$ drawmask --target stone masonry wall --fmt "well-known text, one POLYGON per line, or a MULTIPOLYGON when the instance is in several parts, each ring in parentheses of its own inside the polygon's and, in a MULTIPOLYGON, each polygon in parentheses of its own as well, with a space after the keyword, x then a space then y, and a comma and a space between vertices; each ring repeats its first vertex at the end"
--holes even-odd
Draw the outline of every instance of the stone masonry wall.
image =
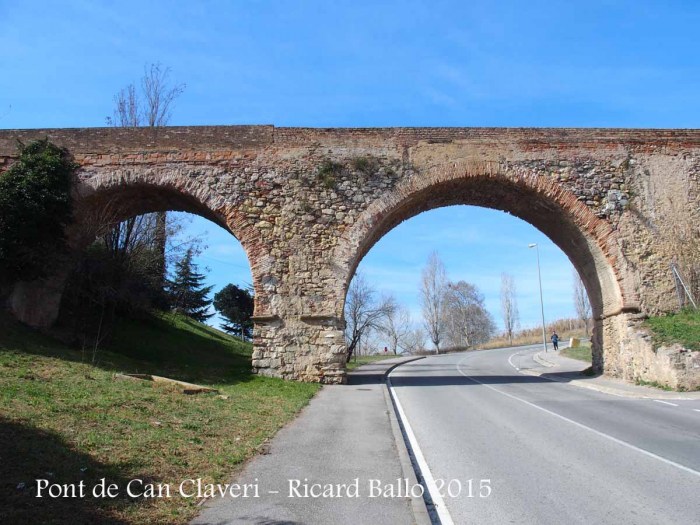
POLYGON ((597 318, 596 363, 610 373, 624 377, 635 362, 620 357, 619 345, 629 335, 618 317, 636 313, 653 314, 673 309, 677 301, 668 266, 677 256, 679 231, 693 239, 700 220, 698 177, 700 170, 700 131, 449 128, 315 129, 244 126, 143 129, 19 130, 0 131, 0 169, 12 163, 17 138, 25 142, 45 137, 68 148, 81 166, 76 196, 79 205, 78 220, 108 205, 127 215, 165 209, 188 210, 220 223, 241 241, 251 264, 256 295, 253 367, 261 374, 331 383, 344 381, 343 307, 346 288, 359 261, 378 239, 398 223, 428 209, 453 204, 472 204, 509 211, 538 227, 569 256, 584 280, 597 318), (673 226, 672 215, 684 228, 673 226))

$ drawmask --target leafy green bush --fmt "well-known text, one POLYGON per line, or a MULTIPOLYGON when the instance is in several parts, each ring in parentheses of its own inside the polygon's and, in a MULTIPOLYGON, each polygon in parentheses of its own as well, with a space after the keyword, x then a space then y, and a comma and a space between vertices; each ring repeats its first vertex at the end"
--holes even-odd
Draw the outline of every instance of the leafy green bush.
POLYGON ((20 157, 6 172, 0 174, 0 281, 10 283, 22 280, 27 281, 46 276, 47 270, 53 266, 50 262, 57 255, 66 252, 64 229, 72 217, 72 202, 70 194, 73 174, 78 166, 70 158, 68 152, 45 139, 26 145, 20 145, 20 157))

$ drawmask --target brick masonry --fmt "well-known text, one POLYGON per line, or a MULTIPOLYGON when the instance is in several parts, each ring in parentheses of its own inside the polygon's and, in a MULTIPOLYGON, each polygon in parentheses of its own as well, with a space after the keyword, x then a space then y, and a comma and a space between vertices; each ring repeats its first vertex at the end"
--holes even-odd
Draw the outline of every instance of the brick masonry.
MULTIPOLYGON (((389 229, 422 211, 454 204, 470 204, 508 211, 537 227, 565 252, 584 279, 595 315, 594 367, 627 379, 663 380, 681 387, 697 382, 700 360, 696 355, 662 356, 642 341, 641 317, 674 309, 678 305, 668 266, 690 235, 694 242, 700 237, 700 130, 435 128, 312 129, 263 126, 145 128, 141 129, 103 128, 0 131, 0 170, 12 163, 17 142, 46 137, 69 150, 80 165, 75 194, 79 212, 71 236, 77 250, 92 238, 87 225, 95 214, 107 210, 119 217, 161 210, 180 210, 200 214, 228 229, 243 244, 251 265, 256 297, 253 367, 261 374, 308 381, 344 382, 343 306, 347 286, 362 257, 389 229)), ((18 316, 36 325, 47 324, 54 316, 61 285, 60 275, 51 283, 22 283, 9 301, 18 316), (53 294, 54 299, 39 300, 42 294, 53 294)))

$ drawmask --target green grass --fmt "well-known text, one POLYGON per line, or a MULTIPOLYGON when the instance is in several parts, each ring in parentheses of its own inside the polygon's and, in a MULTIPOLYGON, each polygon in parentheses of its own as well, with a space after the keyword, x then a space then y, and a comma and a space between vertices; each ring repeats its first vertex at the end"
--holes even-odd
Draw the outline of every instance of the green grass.
POLYGON ((652 330, 654 342, 656 346, 667 344, 679 343, 686 348, 693 350, 700 350, 700 311, 696 310, 685 310, 678 313, 649 318, 646 322, 648 327, 652 330))
POLYGON ((90 364, 93 353, 69 348, 0 316, 0 461, 3 467, 0 476, 0 523, 186 523, 197 513, 196 500, 180 498, 131 499, 124 497, 126 484, 135 477, 171 485, 176 493, 177 484, 187 478, 202 478, 204 482, 223 483, 277 431, 301 409, 318 390, 319 385, 288 382, 257 376, 250 372, 251 345, 181 316, 163 315, 140 321, 120 321, 108 346, 96 354, 96 365, 90 364), (119 486, 121 495, 114 499, 48 499, 35 497, 36 478, 45 478, 57 483, 76 483, 83 479, 90 488, 102 477, 119 486), (115 381, 114 372, 153 373, 217 388, 221 394, 184 395, 172 386, 138 381, 115 381))
POLYGON ((589 363, 593 362, 592 361, 592 351, 590 343, 586 343, 574 348, 565 348, 560 351, 561 355, 589 363))
POLYGON ((656 388, 667 391, 675 391, 670 385, 662 384, 656 381, 648 381, 641 379, 637 378, 634 383, 641 386, 646 386, 656 388))
POLYGON ((115 327, 114 334, 107 345, 107 350, 140 361, 145 361, 144 365, 150 370, 159 371, 159 375, 177 375, 179 379, 194 382, 203 381, 209 384, 230 384, 251 379, 251 361, 252 345, 246 342, 184 316, 171 314, 162 314, 143 320, 120 320, 115 327))
POLYGON ((383 355, 385 354, 379 354, 381 355, 358 356, 352 357, 349 363, 347 363, 347 369, 352 370, 357 368, 360 366, 391 358, 400 357, 392 354, 383 355))

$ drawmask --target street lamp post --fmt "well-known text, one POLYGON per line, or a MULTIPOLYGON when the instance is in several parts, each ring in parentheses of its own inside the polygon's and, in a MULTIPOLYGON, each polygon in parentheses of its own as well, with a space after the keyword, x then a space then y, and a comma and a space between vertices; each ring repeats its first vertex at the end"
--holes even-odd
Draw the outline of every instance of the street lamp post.
POLYGON ((537 243, 532 243, 528 245, 528 248, 536 248, 539 286, 540 296, 541 309, 542 323, 542 338, 544 351, 547 352, 546 335, 545 322, 543 300, 541 275, 540 266, 539 249, 537 243))

